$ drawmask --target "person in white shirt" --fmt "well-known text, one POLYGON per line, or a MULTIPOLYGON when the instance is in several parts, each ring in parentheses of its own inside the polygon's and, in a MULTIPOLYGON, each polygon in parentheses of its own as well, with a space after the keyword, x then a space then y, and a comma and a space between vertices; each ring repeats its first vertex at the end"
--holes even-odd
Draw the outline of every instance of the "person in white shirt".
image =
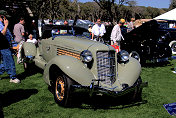
POLYGON ((114 26, 111 33, 111 38, 110 36, 111 40, 111 45, 119 46, 119 50, 120 49, 120 45, 121 37, 123 39, 122 33, 121 32, 121 28, 120 27, 124 25, 125 21, 124 19, 120 19, 119 23, 114 26))
POLYGON ((37 40, 35 38, 34 39, 32 34, 31 34, 28 36, 29 40, 28 38, 26 42, 30 42, 36 44, 37 44, 37 40))
POLYGON ((96 23, 92 28, 92 40, 96 37, 102 37, 104 34, 105 32, 106 34, 106 30, 104 24, 101 24, 101 20, 99 19, 98 18, 96 23))

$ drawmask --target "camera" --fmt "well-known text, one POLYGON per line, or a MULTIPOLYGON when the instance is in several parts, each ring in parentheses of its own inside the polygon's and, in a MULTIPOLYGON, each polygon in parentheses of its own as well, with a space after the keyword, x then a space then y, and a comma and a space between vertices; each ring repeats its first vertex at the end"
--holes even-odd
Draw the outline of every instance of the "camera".
POLYGON ((1 16, 1 17, 4 22, 4 16, 1 16))

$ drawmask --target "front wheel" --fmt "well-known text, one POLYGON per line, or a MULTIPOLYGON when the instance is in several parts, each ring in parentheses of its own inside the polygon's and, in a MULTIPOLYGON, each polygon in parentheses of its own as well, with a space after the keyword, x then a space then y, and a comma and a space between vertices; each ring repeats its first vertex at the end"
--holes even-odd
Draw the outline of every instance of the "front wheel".
POLYGON ((66 106, 70 106, 71 104, 71 99, 72 101, 71 96, 71 85, 73 85, 73 81, 67 76, 64 74, 60 74, 62 75, 59 75, 56 77, 55 84, 54 96, 56 103, 58 103, 60 105, 65 107, 66 106))
MULTIPOLYGON (((138 86, 139 87, 137 87, 132 91, 125 96, 124 100, 126 100, 128 102, 137 102, 142 101, 142 88, 138 86)), ((139 79, 134 83, 134 85, 139 84, 143 83, 142 82, 141 77, 137 78, 139 79)))
MULTIPOLYGON (((132 101, 141 101, 142 99, 142 88, 138 87, 134 90, 134 91, 132 99, 134 100, 132 101)), ((141 77, 139 77, 135 84, 141 84, 142 82, 142 81, 141 77)))

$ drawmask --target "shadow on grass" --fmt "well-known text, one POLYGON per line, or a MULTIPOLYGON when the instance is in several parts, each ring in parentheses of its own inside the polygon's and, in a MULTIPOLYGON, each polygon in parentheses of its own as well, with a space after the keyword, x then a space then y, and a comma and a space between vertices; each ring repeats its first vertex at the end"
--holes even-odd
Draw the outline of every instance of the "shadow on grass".
POLYGON ((6 107, 12 104, 28 98, 32 95, 35 94, 39 93, 38 92, 38 90, 36 89, 20 89, 16 90, 11 90, 1 95, 0 101, 2 102, 2 106, 5 107, 6 107))
POLYGON ((148 63, 142 64, 142 67, 151 68, 159 67, 172 66, 174 64, 172 64, 168 61, 164 62, 160 62, 156 63, 148 63))
POLYGON ((146 100, 142 100, 142 97, 140 96, 136 97, 135 98, 133 94, 126 94, 122 96, 117 97, 108 95, 96 95, 90 96, 87 94, 84 93, 80 95, 76 94, 73 95, 76 95, 72 98, 74 99, 72 102, 71 106, 69 106, 69 108, 73 108, 88 109, 94 109, 92 110, 102 109, 106 110, 107 109, 122 109, 131 107, 135 106, 139 106, 143 104, 147 104, 148 101, 146 100))
MULTIPOLYGON (((102 109, 122 109, 131 107, 136 106, 140 106, 142 104, 146 104, 147 102, 147 100, 131 101, 130 99, 122 97, 118 97, 117 99, 117 97, 103 96, 94 96, 94 97, 87 99, 85 103, 84 101, 84 105, 83 105, 79 108, 84 109, 95 109, 93 110, 102 109)), ((85 102, 85 99, 84 100, 85 102)))
POLYGON ((172 71, 176 70, 174 68, 170 68, 171 72, 172 71))
POLYGON ((2 102, 1 98, 2 100, 2 94, 0 94, 0 118, 4 118, 3 109, 2 102))
POLYGON ((17 75, 17 79, 18 78, 21 80, 23 80, 27 77, 34 75, 38 73, 43 73, 43 70, 42 70, 36 66, 32 65, 32 66, 23 72, 17 75))
MULTIPOLYGON (((27 77, 34 75, 38 73, 43 73, 43 70, 34 65, 31 65, 28 69, 21 73, 17 75, 17 77, 18 79, 23 80, 27 77)), ((9 76, 4 76, 6 77, 2 77, 1 80, 4 79, 10 79, 9 76)), ((17 68, 16 67, 16 69, 17 69, 17 68)))
POLYGON ((19 89, 17 90, 11 90, 3 94, 0 94, 0 118, 4 118, 3 109, 3 107, 6 107, 12 104, 28 98, 32 95, 35 94, 39 93, 38 92, 38 90, 36 89, 19 89))

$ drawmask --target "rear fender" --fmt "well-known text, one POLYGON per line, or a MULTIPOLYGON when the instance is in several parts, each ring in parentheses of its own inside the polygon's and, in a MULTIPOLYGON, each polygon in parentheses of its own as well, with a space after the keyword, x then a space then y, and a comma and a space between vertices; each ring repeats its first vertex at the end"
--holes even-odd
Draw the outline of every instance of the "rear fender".
POLYGON ((23 43, 24 55, 27 56, 31 56, 35 57, 37 53, 37 50, 35 44, 27 42, 25 42, 23 43))
MULTIPOLYGON (((67 75, 75 81, 80 84, 84 86, 90 86, 93 79, 95 79, 95 77, 91 71, 79 60, 73 57, 64 55, 60 55, 62 56, 57 56, 51 60, 49 62, 46 66, 46 68, 44 70, 44 80, 47 84, 51 86, 51 83, 50 82, 52 79, 49 72, 50 72, 50 70, 52 66, 53 65, 57 66, 63 73, 67 75)), ((54 71, 53 69, 52 71, 54 71)))

